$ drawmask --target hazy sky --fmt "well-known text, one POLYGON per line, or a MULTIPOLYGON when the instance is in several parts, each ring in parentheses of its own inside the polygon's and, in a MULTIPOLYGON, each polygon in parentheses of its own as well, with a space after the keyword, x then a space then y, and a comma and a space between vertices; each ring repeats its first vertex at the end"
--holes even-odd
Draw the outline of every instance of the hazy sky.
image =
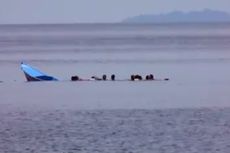
POLYGON ((127 17, 142 14, 155 14, 164 13, 176 10, 186 11, 197 10, 201 10, 207 8, 229 12, 230 12, 230 0, 0 0, 0 24, 15 23, 65 23, 94 22, 117 22, 127 17))

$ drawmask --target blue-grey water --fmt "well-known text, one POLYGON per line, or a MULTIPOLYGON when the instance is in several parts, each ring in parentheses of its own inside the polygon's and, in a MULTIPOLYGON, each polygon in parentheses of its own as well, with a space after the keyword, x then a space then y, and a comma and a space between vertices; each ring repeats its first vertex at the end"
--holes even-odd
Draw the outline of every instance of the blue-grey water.
POLYGON ((0 113, 1 124, 0 127, 0 148, 1 152, 18 152, 29 153, 33 152, 38 153, 43 152, 48 153, 53 152, 64 153, 87 152, 92 152, 131 153, 129 152, 138 153, 144 152, 147 153, 176 153, 180 152, 187 153, 220 153, 218 152, 227 153, 230 149, 229 141, 230 127, 230 108, 226 109, 178 109, 156 110, 101 110, 63 111, 59 110, 30 112, 20 111, 0 113))
POLYGON ((0 122, 0 152, 13 153, 25 153, 55 152, 59 153, 78 152, 150 153, 187 153, 228 153, 230 149, 229 141, 230 137, 230 102, 230 74, 229 70, 230 64, 230 23, 213 24, 154 24, 150 25, 140 24, 88 24, 52 25, 0 25, 0 82, 0 122), (170 77, 170 81, 149 81, 133 82, 125 81, 73 82, 69 81, 72 75, 78 75, 83 78, 90 78, 93 74, 98 76, 116 74, 116 79, 128 79, 132 73, 144 75, 153 73, 158 80, 170 77), (34 66, 49 74, 59 78, 59 82, 44 82, 28 83, 20 69, 21 60, 34 66))

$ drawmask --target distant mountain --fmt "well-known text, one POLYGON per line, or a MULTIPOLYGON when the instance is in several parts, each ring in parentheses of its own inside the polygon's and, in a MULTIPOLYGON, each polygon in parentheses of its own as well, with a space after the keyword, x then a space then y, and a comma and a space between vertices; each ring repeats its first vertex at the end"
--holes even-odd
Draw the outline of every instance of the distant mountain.
POLYGON ((208 9, 206 9, 202 11, 194 11, 186 13, 178 11, 175 11, 167 14, 151 15, 142 15, 128 18, 122 21, 122 22, 127 23, 176 23, 180 22, 178 23, 184 22, 182 23, 201 22, 230 22, 230 14, 220 11, 215 11, 208 9))

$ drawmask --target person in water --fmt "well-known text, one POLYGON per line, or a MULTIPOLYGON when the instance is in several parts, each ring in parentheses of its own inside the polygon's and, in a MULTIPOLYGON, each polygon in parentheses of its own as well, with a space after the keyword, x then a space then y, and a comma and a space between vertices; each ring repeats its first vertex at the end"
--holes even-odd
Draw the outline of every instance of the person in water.
POLYGON ((96 76, 93 76, 90 78, 98 81, 102 81, 100 80, 106 81, 107 80, 107 76, 105 74, 101 76, 103 77, 101 78, 100 78, 96 76))
POLYGON ((76 75, 71 77, 71 81, 89 81, 89 79, 83 79, 76 75))
POLYGON ((105 80, 103 81, 107 80, 107 76, 105 74, 102 76, 102 80, 105 80))
POLYGON ((149 80, 155 80, 154 75, 152 74, 149 75, 149 80))
POLYGON ((102 79, 96 76, 92 76, 91 78, 95 80, 99 80, 98 81, 102 80, 102 79))
POLYGON ((111 76, 111 80, 114 81, 115 81, 115 75, 113 73, 111 76))
POLYGON ((155 80, 154 77, 154 75, 152 74, 148 75, 146 75, 145 80, 155 80))
POLYGON ((135 80, 135 76, 133 75, 131 75, 131 81, 134 81, 135 80))
POLYGON ((138 80, 142 80, 142 76, 137 74, 136 76, 135 74, 135 79, 138 80))
POLYGON ((131 75, 131 81, 140 80, 142 80, 142 76, 137 74, 138 75, 131 75))
POLYGON ((151 74, 146 76, 146 80, 154 80, 154 76, 155 75, 151 74))
POLYGON ((71 77, 71 81, 79 81, 80 80, 79 76, 76 75, 71 77))

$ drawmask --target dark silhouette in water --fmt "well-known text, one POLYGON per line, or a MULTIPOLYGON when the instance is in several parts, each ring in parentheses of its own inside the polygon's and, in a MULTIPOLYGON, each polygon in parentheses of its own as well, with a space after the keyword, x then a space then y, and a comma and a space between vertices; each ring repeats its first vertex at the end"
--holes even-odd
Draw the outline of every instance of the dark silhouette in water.
POLYGON ((150 79, 153 80, 154 80, 154 75, 152 74, 150 74, 150 79))
POLYGON ((107 80, 107 76, 104 74, 102 77, 103 80, 107 80))
POLYGON ((154 75, 152 74, 149 75, 149 80, 154 80, 154 75))
POLYGON ((137 74, 138 75, 131 75, 131 81, 140 80, 142 80, 142 76, 141 76, 137 74))
POLYGON ((74 76, 72 76, 71 79, 73 81, 77 81, 81 79, 76 75, 74 76))
POLYGON ((140 80, 142 80, 142 76, 140 75, 135 75, 135 79, 140 80))
POLYGON ((102 79, 96 76, 92 76, 91 78, 95 80, 99 80, 98 81, 102 80, 102 79))
POLYGON ((135 80, 135 76, 133 75, 131 75, 131 81, 134 81, 135 80))
POLYGON ((146 75, 146 80, 155 80, 154 75, 152 74, 148 75, 146 75))
MULTIPOLYGON (((130 80, 132 81, 136 81, 136 80, 140 81, 143 80, 142 76, 137 74, 135 75, 131 75, 131 76, 130 80)), ((96 76, 92 76, 91 78, 97 81, 101 81, 101 80, 105 81, 107 80, 107 76, 105 74, 101 76, 103 77, 101 78, 96 76)), ((71 81, 90 81, 90 79, 82 79, 78 76, 76 75, 71 77, 71 81)), ((145 80, 155 80, 154 75, 152 74, 147 75, 145 76, 145 80)), ((111 76, 111 81, 115 81, 115 76, 113 73, 111 76)), ((168 78, 163 78, 165 79, 161 79, 167 81, 170 79, 168 78)), ((1 84, 1 80, 0 82, 1 84)))
POLYGON ((111 76, 111 80, 114 81, 115 81, 115 75, 113 73, 111 76))

